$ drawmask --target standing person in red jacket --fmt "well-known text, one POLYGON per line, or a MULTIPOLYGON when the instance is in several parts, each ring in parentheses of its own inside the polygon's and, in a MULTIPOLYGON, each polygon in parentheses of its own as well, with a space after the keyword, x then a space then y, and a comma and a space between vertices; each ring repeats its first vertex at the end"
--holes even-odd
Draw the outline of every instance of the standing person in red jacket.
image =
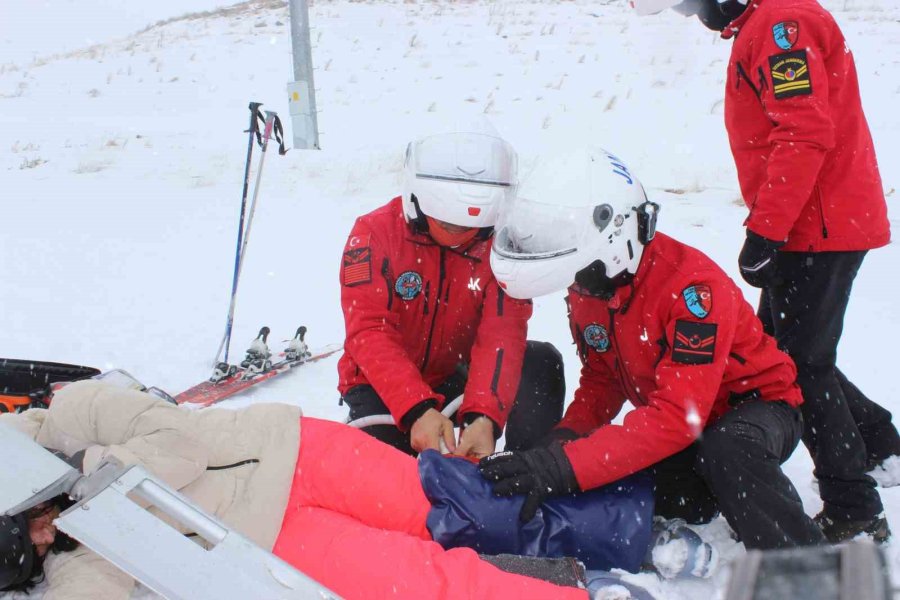
MULTIPOLYGON (((817 518, 831 541, 838 542, 863 533, 884 542, 890 533, 874 480, 866 474, 900 452, 900 438, 888 411, 865 396, 836 366, 837 349, 852 284, 867 251, 887 244, 891 240, 886 205, 871 135, 862 109, 854 58, 834 18, 815 0, 709 0, 687 0, 674 7, 684 14, 696 14, 705 25, 734 40, 727 77, 725 121, 744 200, 750 210, 746 223, 746 240, 739 258, 740 274, 751 286, 763 288, 758 313, 766 329, 797 364, 799 384, 804 394, 805 443, 813 457, 824 509, 817 518)), ((639 12, 651 12, 676 3, 657 0, 632 0, 639 12)))
POLYGON ((530 298, 569 287, 567 301, 571 330, 583 367, 574 399, 547 447, 495 454, 481 461, 482 475, 496 482, 495 494, 528 494, 521 517, 526 522, 549 495, 596 488, 647 468, 655 477, 656 514, 697 523, 709 521, 720 511, 747 547, 763 549, 823 543, 822 530, 805 514, 799 495, 780 467, 798 444, 803 426, 798 406, 803 403, 791 359, 778 349, 735 284, 715 263, 699 251, 655 231, 658 205, 647 200, 643 187, 621 160, 603 150, 593 149, 544 164, 525 183, 517 198, 501 211, 490 262, 500 286, 512 297, 530 298), (611 423, 628 399, 634 406, 619 426, 611 423))
POLYGON ((390 413, 395 423, 363 427, 369 434, 410 454, 443 445, 460 455, 480 458, 492 453, 505 425, 507 448, 526 448, 546 434, 561 417, 564 393, 561 355, 550 343, 526 342, 527 322, 532 312, 531 301, 510 299, 497 285, 489 266, 491 237, 500 201, 515 192, 516 153, 488 124, 481 124, 472 131, 435 135, 412 142, 407 149, 403 195, 357 220, 346 243, 341 271, 342 299, 346 328, 345 353, 339 363, 339 392, 350 407, 350 421, 390 413), (455 418, 463 426, 458 443, 454 438, 454 423, 440 411, 461 394, 464 398, 455 418))

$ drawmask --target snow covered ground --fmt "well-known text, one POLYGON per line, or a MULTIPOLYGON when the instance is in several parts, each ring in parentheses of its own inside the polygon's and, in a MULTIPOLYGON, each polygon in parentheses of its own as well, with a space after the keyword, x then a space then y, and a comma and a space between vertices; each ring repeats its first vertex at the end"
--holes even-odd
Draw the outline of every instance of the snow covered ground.
MULTIPOLYGON (((254 99, 287 117, 285 83, 292 78, 288 12, 279 0, 262 0, 146 27, 192 10, 215 10, 219 0, 131 2, 52 0, 24 3, 0 2, 0 356, 51 360, 125 369, 147 382, 177 393, 208 375, 227 311, 246 137, 247 103, 254 99)), ((706 251, 738 280, 736 265, 744 215, 722 121, 722 98, 729 43, 673 12, 639 20, 620 2, 348 2, 315 2, 311 7, 322 151, 269 155, 238 303, 233 346, 240 352, 263 324, 272 327, 274 347, 306 323, 313 348, 343 340, 338 281, 339 255, 354 218, 396 195, 406 141, 467 113, 485 113, 519 150, 523 175, 536 157, 591 140, 624 158, 663 208, 659 228, 706 251)), ((832 0, 826 3, 835 13, 856 56, 865 107, 875 140, 895 231, 900 231, 895 188, 900 187, 900 119, 895 108, 900 92, 900 1, 832 0)), ((841 368, 879 402, 900 412, 900 385, 893 376, 900 317, 899 249, 896 243, 870 254, 857 280, 841 349, 841 368)), ((335 356, 227 402, 228 407, 266 400, 298 403, 310 415, 340 420, 335 356)), ((552 341, 564 352, 570 395, 577 381, 578 366, 559 294, 537 301, 529 337, 552 341)), ((727 571, 707 582, 657 583, 647 575, 635 578, 665 600, 722 597, 727 571)), ((811 461, 801 447, 786 466, 812 515, 821 507, 811 483, 811 461)), ((702 531, 728 558, 740 553, 720 521, 702 531)), ((882 492, 894 529, 900 533, 900 488, 882 492)), ((900 577, 897 544, 889 548, 892 570, 900 577)))

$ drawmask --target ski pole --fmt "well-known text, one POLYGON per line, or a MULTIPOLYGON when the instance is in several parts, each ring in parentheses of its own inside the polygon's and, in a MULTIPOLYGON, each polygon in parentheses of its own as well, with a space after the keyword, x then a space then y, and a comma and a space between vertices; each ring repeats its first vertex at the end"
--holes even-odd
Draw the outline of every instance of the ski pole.
MULTIPOLYGON (((230 345, 230 341, 237 290, 246 252, 259 192, 265 158, 269 140, 274 137, 279 145, 279 155, 284 155, 287 151, 284 145, 282 124, 277 114, 273 111, 265 111, 265 119, 261 150, 254 189, 247 218, 246 228, 241 224, 233 281, 232 292, 226 326, 226 331, 216 355, 214 366, 218 363, 218 358, 224 345, 225 351, 223 362, 227 364, 230 345)), ((244 210, 242 205, 242 220, 244 210)))
POLYGON ((240 213, 231 294, 229 310, 226 321, 226 326, 224 335, 217 350, 214 365, 218 362, 219 357, 224 347, 225 351, 224 362, 227 362, 232 328, 236 294, 238 285, 238 278, 240 255, 244 230, 244 224, 254 143, 254 136, 258 145, 262 146, 262 138, 259 128, 261 117, 259 110, 263 103, 251 102, 248 107, 250 111, 250 121, 248 129, 248 142, 243 181, 240 213))

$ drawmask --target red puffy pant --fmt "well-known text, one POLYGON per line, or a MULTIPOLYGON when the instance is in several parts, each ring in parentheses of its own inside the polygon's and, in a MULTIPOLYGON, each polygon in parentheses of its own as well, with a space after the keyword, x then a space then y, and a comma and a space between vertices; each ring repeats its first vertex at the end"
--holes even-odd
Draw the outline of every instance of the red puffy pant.
POLYGON ((333 422, 303 417, 297 466, 281 531, 273 550, 276 555, 345 598, 436 599, 493 598, 587 600, 586 592, 504 572, 481 560, 473 550, 464 548, 445 550, 431 539, 424 523, 430 506, 421 488, 415 459, 353 428, 333 422))

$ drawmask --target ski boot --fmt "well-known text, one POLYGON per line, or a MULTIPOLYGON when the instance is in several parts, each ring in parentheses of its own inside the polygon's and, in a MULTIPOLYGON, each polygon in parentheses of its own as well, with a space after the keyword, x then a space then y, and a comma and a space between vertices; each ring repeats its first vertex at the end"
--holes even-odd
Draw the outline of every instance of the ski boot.
POLYGON ((294 338, 289 343, 285 350, 284 354, 286 359, 292 361, 305 360, 312 356, 304 340, 307 329, 305 326, 300 326, 297 330, 294 338))
POLYGON ((267 345, 267 338, 270 332, 269 327, 263 327, 260 331, 256 339, 254 339, 247 351, 245 359, 239 364, 245 370, 244 377, 249 378, 265 371, 272 367, 272 363, 270 359, 271 353, 267 345))
POLYGON ((232 376, 236 374, 238 370, 238 367, 234 365, 230 365, 226 362, 220 362, 215 365, 214 371, 210 379, 211 382, 216 383, 232 376))
POLYGON ((657 572, 665 579, 688 577, 707 578, 711 576, 718 563, 718 551, 711 545, 703 540, 693 529, 689 528, 683 519, 666 519, 655 516, 652 528, 652 540, 644 561, 644 567, 657 572))

